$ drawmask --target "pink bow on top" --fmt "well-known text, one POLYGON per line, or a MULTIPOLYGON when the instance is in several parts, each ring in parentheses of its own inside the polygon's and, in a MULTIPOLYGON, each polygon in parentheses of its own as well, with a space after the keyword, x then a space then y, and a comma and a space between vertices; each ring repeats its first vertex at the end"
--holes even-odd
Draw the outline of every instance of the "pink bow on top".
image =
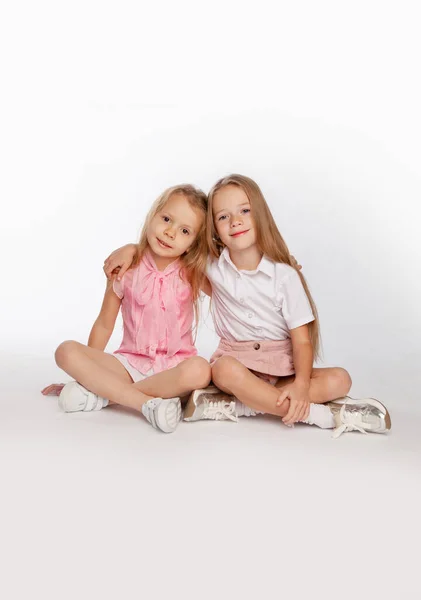
POLYGON ((155 360, 157 350, 166 351, 167 357, 172 357, 180 350, 182 343, 179 322, 177 315, 177 289, 179 281, 178 273, 181 265, 178 259, 172 263, 163 271, 158 270, 152 256, 149 252, 145 252, 141 261, 146 269, 146 274, 142 268, 143 274, 138 268, 134 274, 132 288, 133 300, 144 308, 134 312, 136 339, 136 352, 148 356, 155 360))

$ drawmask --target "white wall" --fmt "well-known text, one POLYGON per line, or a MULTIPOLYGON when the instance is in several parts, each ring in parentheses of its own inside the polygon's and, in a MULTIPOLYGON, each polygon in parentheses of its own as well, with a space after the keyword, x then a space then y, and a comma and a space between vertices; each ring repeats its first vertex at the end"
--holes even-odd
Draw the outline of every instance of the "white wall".
MULTIPOLYGON (((113 248, 136 239, 149 205, 166 186, 191 181, 207 190, 218 177, 239 171, 260 183, 290 249, 301 261, 320 312, 326 363, 346 366, 354 377, 354 392, 380 396, 391 402, 419 401, 421 344, 419 299, 421 247, 419 239, 421 104, 419 77, 420 39, 416 30, 415 3, 352 2, 283 3, 162 3, 153 8, 145 3, 102 3, 90 1, 63 6, 59 3, 14 4, 2 20, 1 38, 6 62, 2 78, 6 93, 1 99, 1 255, 3 262, 0 353, 17 370, 22 355, 47 358, 62 339, 86 339, 100 306, 104 285, 102 261, 113 248)), ((217 341, 207 324, 201 328, 198 343, 201 353, 208 357, 217 341)), ((118 328, 109 348, 117 347, 120 332, 118 328)))

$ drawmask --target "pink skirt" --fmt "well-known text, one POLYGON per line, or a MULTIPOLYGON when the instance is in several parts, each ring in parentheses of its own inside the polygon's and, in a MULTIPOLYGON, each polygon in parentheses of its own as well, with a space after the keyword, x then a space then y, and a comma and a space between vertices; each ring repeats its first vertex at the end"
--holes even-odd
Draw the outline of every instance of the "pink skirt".
POLYGON ((290 338, 279 341, 261 341, 231 342, 227 340, 221 339, 219 346, 210 358, 210 364, 213 365, 217 359, 225 355, 230 356, 236 359, 249 369, 259 374, 278 377, 292 375, 295 373, 292 356, 292 344, 290 338))

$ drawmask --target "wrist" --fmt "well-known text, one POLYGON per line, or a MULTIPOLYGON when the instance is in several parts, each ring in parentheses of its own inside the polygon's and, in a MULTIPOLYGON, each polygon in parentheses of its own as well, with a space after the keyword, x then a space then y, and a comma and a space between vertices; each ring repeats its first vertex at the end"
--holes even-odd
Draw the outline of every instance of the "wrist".
POLYGON ((310 386, 310 378, 298 377, 295 378, 294 384, 301 389, 306 389, 308 390, 310 386))

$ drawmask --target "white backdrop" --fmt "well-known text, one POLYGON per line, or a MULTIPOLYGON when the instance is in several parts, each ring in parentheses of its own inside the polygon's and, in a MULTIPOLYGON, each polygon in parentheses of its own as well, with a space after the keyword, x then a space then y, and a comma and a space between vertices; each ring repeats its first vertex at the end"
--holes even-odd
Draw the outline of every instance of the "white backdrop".
MULTIPOLYGON (((361 597, 420 598, 417 556, 411 549, 419 532, 420 480, 420 298, 421 98, 419 66, 421 51, 417 2, 385 0, 256 2, 230 0, 161 2, 16 0, 2 5, 0 17, 0 199, 0 256, 2 260, 0 327, 0 493, 2 580, 4 598, 140 598, 186 597, 296 598, 352 598, 357 588, 361 597), (161 436, 139 417, 115 408, 92 414, 61 414, 54 399, 41 397, 40 387, 66 377, 53 365, 53 350, 64 339, 86 340, 101 303, 104 288, 103 259, 116 247, 136 239, 150 204, 166 186, 190 181, 207 191, 216 179, 231 172, 247 174, 260 184, 289 247, 302 264, 320 313, 325 363, 346 366, 354 380, 352 394, 377 396, 391 408, 394 426, 390 436, 345 435, 333 443, 326 431, 299 425, 292 431, 265 417, 234 423, 182 423, 174 436, 161 436)), ((207 358, 217 343, 209 317, 197 336, 200 353, 207 358)), ((119 322, 108 349, 116 349, 122 331, 119 322)))
MULTIPOLYGON (((419 142, 421 129, 415 82, 402 78, 403 54, 386 68, 390 56, 383 54, 374 74, 370 54, 360 57, 351 73, 332 51, 329 64, 317 61, 322 77, 315 89, 313 55, 311 68, 295 55, 295 70, 282 55, 281 49, 272 57, 273 75, 263 88, 252 64, 221 71, 220 77, 210 69, 206 83, 202 72, 196 81, 194 70, 182 63, 176 83, 162 73, 149 73, 139 96, 155 98, 153 103, 131 101, 131 89, 119 89, 121 98, 111 99, 97 84, 83 102, 84 80, 70 73, 69 94, 56 92, 54 80, 39 81, 31 90, 18 82, 4 112, 1 242, 5 261, 2 300, 1 351, 19 363, 19 355, 49 356, 63 339, 86 340, 101 303, 104 286, 102 262, 111 250, 128 241, 136 240, 149 205, 165 187, 181 182, 193 182, 207 191, 217 178, 234 171, 253 177, 261 186, 290 249, 300 259, 320 312, 325 362, 346 366, 354 379, 354 392, 407 400, 415 400, 420 381, 418 363, 421 356, 419 299, 420 281, 419 203, 421 195, 419 142), (380 77, 374 87, 369 75, 380 77), (290 76, 281 68, 286 62, 290 76)), ((201 353, 208 357, 217 342, 209 324, 201 328, 197 342, 201 353)), ((122 329, 119 325, 108 349, 116 349, 122 329)), ((133 69, 142 79, 141 64, 133 60, 133 69)), ((82 75, 90 69, 81 60, 82 75)), ((417 61, 409 52, 405 60, 417 61)))
MULTIPOLYGON (((419 270, 420 132, 419 87, 411 73, 418 60, 410 37, 411 23, 407 20, 399 38, 392 41, 389 26, 399 32, 396 15, 384 13, 385 31, 373 30, 379 16, 374 10, 369 23, 354 17, 341 34, 319 24, 316 32, 307 19, 297 37, 265 18, 266 34, 255 24, 255 39, 215 21, 211 14, 206 36, 195 30, 190 40, 188 23, 177 32, 168 24, 157 38, 146 31, 128 38, 116 25, 125 19, 123 12, 114 24, 109 13, 100 16, 116 37, 111 51, 107 35, 95 37, 95 49, 88 34, 89 14, 83 28, 76 19, 33 48, 29 42, 46 35, 42 24, 22 32, 23 49, 15 41, 10 75, 14 85, 4 107, 2 255, 6 260, 2 299, 2 352, 48 355, 63 338, 86 339, 101 302, 103 288, 102 261, 113 248, 136 238, 149 205, 166 186, 191 181, 206 190, 221 176, 236 171, 252 177, 260 184, 289 247, 302 263, 320 312, 326 362, 348 367, 356 385, 364 378, 364 393, 380 394, 391 388, 414 400, 420 351, 419 270), (241 46, 243 55, 236 58, 235 43, 241 46), (52 43, 60 45, 61 53, 55 53, 52 43), (230 52, 227 60, 221 47, 230 52)), ((207 328, 201 328, 198 342, 201 353, 207 357, 217 341, 207 328)), ((109 347, 115 349, 120 333, 118 329, 109 347)))

